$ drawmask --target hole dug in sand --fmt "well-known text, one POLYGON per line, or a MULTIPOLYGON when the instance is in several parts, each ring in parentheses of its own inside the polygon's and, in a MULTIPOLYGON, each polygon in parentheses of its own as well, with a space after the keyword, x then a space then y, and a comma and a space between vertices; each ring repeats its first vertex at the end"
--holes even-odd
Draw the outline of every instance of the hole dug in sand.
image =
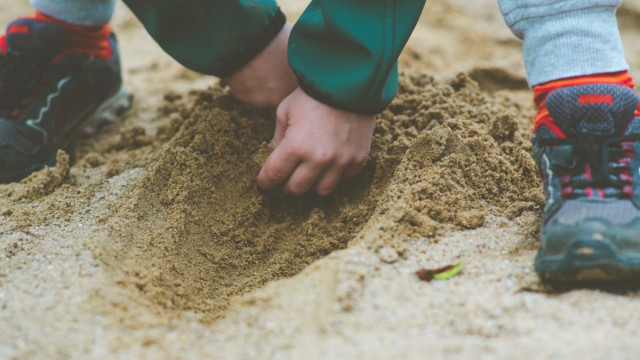
MULTIPOLYGON (((424 74, 402 75, 399 96, 379 118, 369 164, 361 176, 341 185, 334 195, 324 198, 312 195, 289 197, 277 192, 265 193, 256 188, 255 177, 268 153, 266 145, 273 131, 273 119, 239 105, 217 88, 199 93, 192 107, 180 109, 185 122, 148 166, 146 173, 114 209, 110 224, 112 232, 105 240, 100 257, 130 299, 143 298, 168 317, 185 311, 194 312, 205 322, 225 315, 230 299, 274 280, 295 275, 314 261, 355 241, 364 241, 370 248, 391 247, 401 252, 403 242, 413 236, 436 237, 446 229, 481 227, 487 214, 512 217, 528 210, 538 211, 541 199, 536 172, 524 130, 511 114, 482 95, 476 83, 463 74, 447 82, 439 82, 424 74)), ((127 304, 130 311, 135 300, 127 304)))

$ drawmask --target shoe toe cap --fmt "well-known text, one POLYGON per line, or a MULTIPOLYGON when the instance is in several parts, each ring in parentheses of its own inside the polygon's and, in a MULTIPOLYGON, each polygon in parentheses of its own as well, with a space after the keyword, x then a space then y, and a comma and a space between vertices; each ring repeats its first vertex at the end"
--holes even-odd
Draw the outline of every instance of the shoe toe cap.
POLYGON ((23 136, 18 130, 19 125, 14 122, 4 118, 0 117, 0 147, 9 147, 26 154, 33 153, 38 146, 23 136))
POLYGON ((0 178, 5 177, 9 177, 30 167, 34 161, 33 158, 40 146, 33 143, 20 134, 17 128, 17 124, 4 118, 0 118, 0 178))

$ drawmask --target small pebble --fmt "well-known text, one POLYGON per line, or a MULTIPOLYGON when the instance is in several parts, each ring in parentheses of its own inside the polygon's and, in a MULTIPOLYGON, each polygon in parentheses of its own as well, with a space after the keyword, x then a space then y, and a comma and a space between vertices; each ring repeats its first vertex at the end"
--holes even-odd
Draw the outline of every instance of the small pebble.
POLYGON ((381 249, 380 248, 379 255, 380 260, 386 263, 391 264, 399 260, 399 256, 396 250, 390 247, 385 247, 381 249))

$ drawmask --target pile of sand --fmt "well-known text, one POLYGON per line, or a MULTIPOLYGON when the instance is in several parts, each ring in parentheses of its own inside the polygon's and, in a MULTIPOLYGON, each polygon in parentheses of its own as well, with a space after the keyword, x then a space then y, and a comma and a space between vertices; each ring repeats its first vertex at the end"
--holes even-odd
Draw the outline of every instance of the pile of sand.
POLYGON ((399 96, 379 118, 369 163, 361 175, 341 185, 334 194, 325 198, 310 194, 300 197, 287 196, 278 191, 267 193, 256 188, 255 177, 268 153, 267 143, 273 131, 273 120, 269 114, 259 113, 236 102, 218 88, 192 94, 191 100, 173 96, 165 97, 164 114, 174 120, 159 129, 156 139, 138 139, 141 144, 167 141, 147 165, 148 170, 114 209, 109 221, 113 233, 105 239, 100 258, 110 266, 118 283, 128 289, 132 300, 142 295, 168 316, 177 316, 181 310, 196 311, 206 321, 223 316, 231 298, 261 286, 270 281, 294 275, 316 260, 359 239, 375 249, 387 248, 381 256, 393 258, 403 254, 406 237, 429 239, 436 242, 446 230, 479 228, 488 214, 512 218, 526 211, 538 211, 543 201, 529 144, 514 116, 482 95, 477 84, 464 74, 442 83, 423 73, 412 72, 402 75, 399 96))

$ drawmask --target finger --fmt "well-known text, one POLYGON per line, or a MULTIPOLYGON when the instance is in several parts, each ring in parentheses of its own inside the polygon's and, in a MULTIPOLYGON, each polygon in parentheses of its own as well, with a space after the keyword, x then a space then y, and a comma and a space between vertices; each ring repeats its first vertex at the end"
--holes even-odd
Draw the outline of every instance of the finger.
POLYGON ((334 165, 326 170, 320 177, 320 178, 316 183, 314 189, 317 194, 322 196, 326 196, 330 194, 336 188, 344 173, 348 165, 334 165))
POLYGON ((365 167, 367 162, 367 158, 359 158, 348 166, 346 170, 343 175, 345 179, 350 179, 354 177, 360 173, 364 168, 365 167))
POLYGON ((289 177, 300 162, 300 159, 296 156, 284 146, 278 146, 267 159, 259 174, 258 173, 257 182, 259 187, 265 190, 269 190, 273 189, 288 179, 289 177))
POLYGON ((299 164, 287 182, 285 189, 288 194, 300 195, 308 191, 317 181, 325 169, 326 164, 323 164, 315 162, 306 161, 299 164))

